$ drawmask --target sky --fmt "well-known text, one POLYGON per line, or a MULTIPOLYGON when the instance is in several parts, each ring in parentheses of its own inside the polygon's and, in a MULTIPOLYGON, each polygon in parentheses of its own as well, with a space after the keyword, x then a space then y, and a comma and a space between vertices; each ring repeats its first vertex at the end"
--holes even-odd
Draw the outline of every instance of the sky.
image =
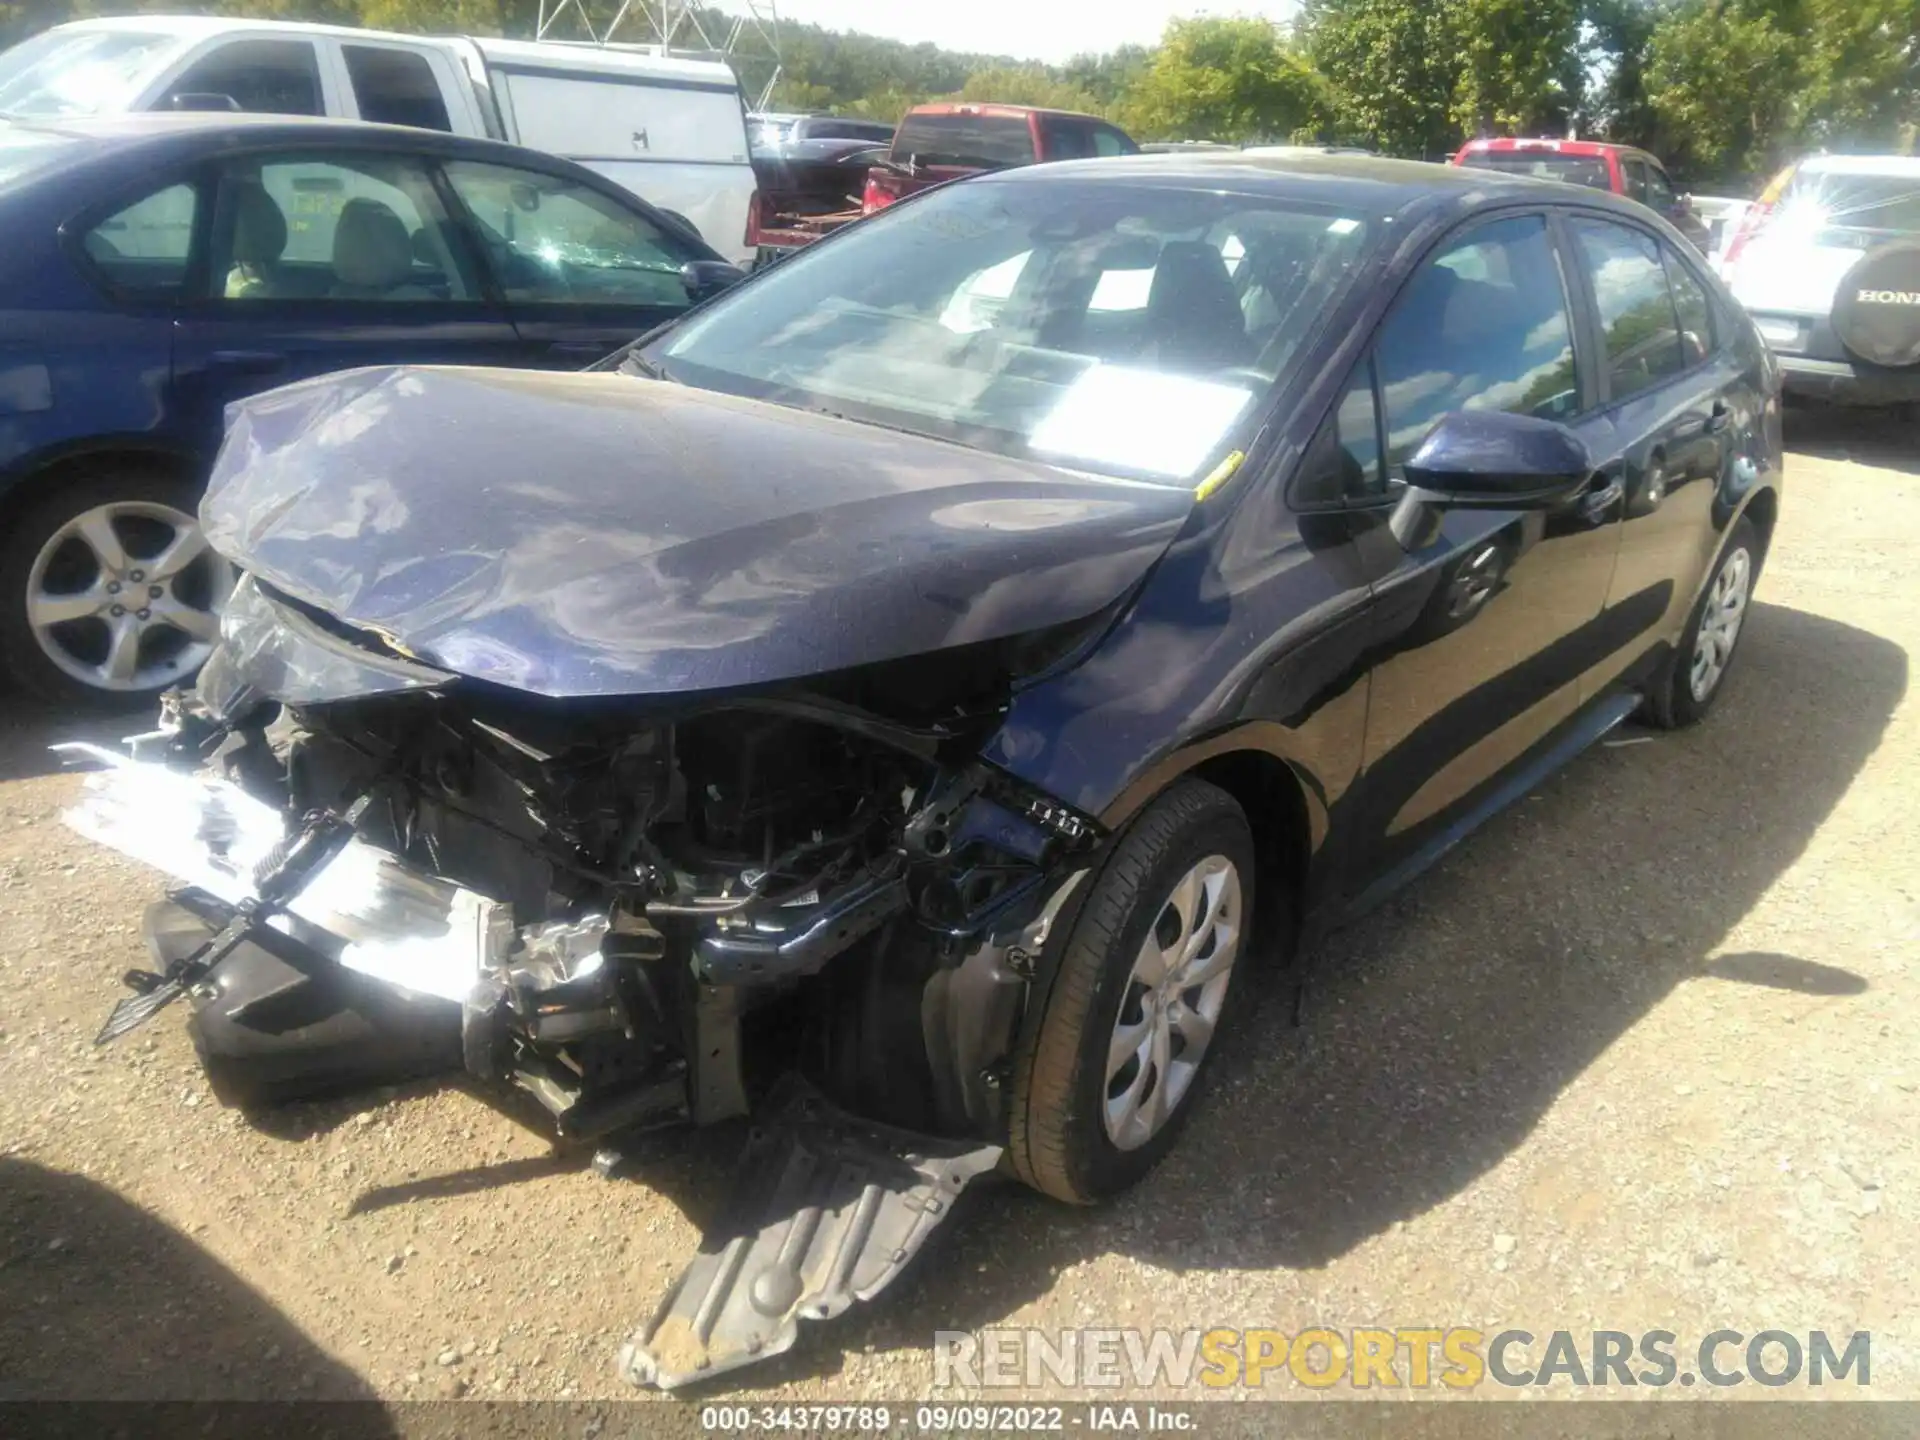
POLYGON ((833 29, 856 30, 913 43, 929 41, 947 48, 1059 63, 1077 54, 1110 50, 1122 44, 1156 42, 1169 19, 1198 13, 1263 15, 1275 19, 1288 18, 1297 8, 1296 0, 777 0, 780 19, 818 24, 833 29))

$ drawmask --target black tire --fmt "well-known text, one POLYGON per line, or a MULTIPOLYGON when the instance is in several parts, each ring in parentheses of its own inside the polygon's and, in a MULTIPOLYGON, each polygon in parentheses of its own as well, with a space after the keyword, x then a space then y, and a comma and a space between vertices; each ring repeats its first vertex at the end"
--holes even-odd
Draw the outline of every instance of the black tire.
POLYGON ((1172 1147, 1193 1110, 1238 1007, 1236 995, 1245 985, 1256 905, 1254 845, 1244 813, 1230 795, 1206 782, 1188 778, 1177 783, 1152 803, 1119 838, 1081 906, 1061 949, 1037 1015, 1015 1060, 1011 1092, 1009 1162, 1016 1176, 1035 1189, 1068 1203, 1089 1204, 1111 1197, 1142 1179, 1172 1147), (1104 1116, 1108 1083, 1107 1051, 1124 1001, 1128 1001, 1134 959, 1169 906, 1173 887, 1195 866, 1212 855, 1224 857, 1237 871, 1241 892, 1239 943, 1212 1040, 1202 1052, 1191 1081, 1157 1131, 1135 1148, 1120 1149, 1109 1136, 1104 1116))
POLYGON ((89 685, 64 671, 44 652, 29 623, 27 604, 28 581, 37 557, 50 538, 74 518, 101 505, 129 502, 159 504, 188 516, 196 514, 200 488, 157 462, 144 459, 116 459, 48 479, 42 492, 0 523, 0 673, 25 691, 56 705, 104 710, 148 708, 164 685, 189 678, 190 669, 148 689, 118 692, 89 685))
POLYGON ((1659 728, 1671 730, 1693 726, 1706 716, 1725 689, 1725 682, 1745 629, 1746 610, 1750 610, 1753 583, 1757 580, 1764 555, 1757 531, 1749 519, 1743 518, 1734 527, 1693 610, 1679 644, 1642 707, 1642 719, 1659 728), (1739 626, 1710 687, 1696 695, 1693 680, 1693 662, 1707 614, 1721 578, 1729 566, 1738 564, 1744 555, 1747 591, 1739 626))

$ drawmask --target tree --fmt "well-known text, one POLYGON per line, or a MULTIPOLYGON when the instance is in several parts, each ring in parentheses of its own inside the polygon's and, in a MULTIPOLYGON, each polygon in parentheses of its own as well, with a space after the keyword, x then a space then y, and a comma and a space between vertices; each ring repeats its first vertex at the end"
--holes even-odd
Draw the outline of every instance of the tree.
POLYGON ((1313 122, 1322 109, 1322 82, 1305 59, 1290 47, 1271 23, 1252 18, 1172 20, 1152 61, 1125 101, 1124 118, 1141 138, 1244 140, 1287 137, 1313 122))
POLYGON ((1464 134, 1500 133, 1531 134, 1563 133, 1579 104, 1584 85, 1579 40, 1580 19, 1576 0, 1450 0, 1448 17, 1457 48, 1459 71, 1452 89, 1451 117, 1464 134))
POLYGON ((1328 126, 1334 138, 1360 140, 1395 155, 1440 159, 1455 149, 1460 131, 1453 119, 1453 97, 1461 69, 1449 0, 1308 0, 1301 20, 1307 55, 1330 86, 1328 126))
POLYGON ((1782 24, 1776 6, 1766 0, 1698 0, 1662 18, 1649 39, 1646 80, 1653 110, 1671 141, 1669 159, 1695 179, 1753 177, 1776 169, 1791 146, 1798 119, 1795 113, 1808 78, 1810 47, 1782 24))
POLYGON ((1088 91, 1038 65, 1017 67, 996 67, 977 71, 967 78, 957 97, 967 101, 1023 105, 1098 114, 1104 109, 1100 101, 1088 91))
POLYGON ((1808 34, 1813 43, 1806 81, 1804 141, 1841 149, 1890 149, 1912 141, 1907 133, 1920 117, 1920 0, 1807 0, 1808 34))
POLYGON ((1660 18, 1670 6, 1670 0, 1588 0, 1582 20, 1586 34, 1581 61, 1594 75, 1581 116, 1583 126, 1617 142, 1632 144, 1660 153, 1659 122, 1646 87, 1646 65, 1649 43, 1660 18))

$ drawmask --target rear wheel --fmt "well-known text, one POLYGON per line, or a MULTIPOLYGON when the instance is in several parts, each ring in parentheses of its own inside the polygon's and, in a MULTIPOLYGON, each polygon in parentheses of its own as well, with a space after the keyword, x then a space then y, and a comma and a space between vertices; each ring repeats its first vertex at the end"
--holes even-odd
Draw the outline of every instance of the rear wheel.
POLYGON ((0 546, 0 663, 14 680, 47 700, 103 706, 140 704, 196 672, 218 638, 218 611, 231 585, 231 569, 204 544, 195 514, 198 489, 148 462, 124 461, 62 481, 10 519, 0 546))
POLYGON ((1049 1195, 1074 1203, 1091 1203, 1114 1195, 1142 1178, 1170 1150, 1194 1105, 1221 1031, 1230 1023, 1254 909, 1254 848, 1245 816, 1230 795, 1206 782, 1185 779, 1156 800, 1118 841, 1067 937, 1036 1026, 1015 1063, 1009 1158, 1019 1177, 1049 1195))
POLYGON ((1719 696, 1744 626, 1761 557, 1757 531, 1749 520, 1743 518, 1735 527, 1719 557, 1711 580, 1698 602, 1675 655, 1644 708, 1647 720, 1663 729, 1684 728, 1701 720, 1719 696))

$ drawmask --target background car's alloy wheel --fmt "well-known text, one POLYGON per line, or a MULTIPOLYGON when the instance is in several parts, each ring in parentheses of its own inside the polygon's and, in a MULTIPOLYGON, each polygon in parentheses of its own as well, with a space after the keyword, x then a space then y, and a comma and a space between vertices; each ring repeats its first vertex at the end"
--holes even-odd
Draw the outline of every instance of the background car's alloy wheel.
POLYGON ((1204 1085, 1205 1069, 1236 1016, 1233 995, 1245 970, 1256 906, 1254 848, 1246 818, 1233 798, 1214 785, 1188 778, 1164 791, 1117 838, 1036 984, 1028 1028, 1016 1057, 1009 1111, 1009 1163, 1021 1179, 1057 1199, 1086 1204, 1111 1196, 1142 1178, 1174 1144, 1204 1085))
POLYGON ((1744 517, 1737 523, 1723 547, 1709 581, 1694 610, 1672 658, 1646 698, 1642 713, 1647 722, 1666 729, 1682 728, 1701 720, 1721 693, 1746 619, 1763 552, 1755 526, 1744 517))
POLYGON ((0 656, 13 676, 50 699, 132 703, 193 675, 218 640, 218 613, 232 585, 232 568, 207 547, 195 519, 193 489, 170 478, 143 472, 62 484, 20 516, 0 551, 0 583, 6 609, 0 615, 0 656))

